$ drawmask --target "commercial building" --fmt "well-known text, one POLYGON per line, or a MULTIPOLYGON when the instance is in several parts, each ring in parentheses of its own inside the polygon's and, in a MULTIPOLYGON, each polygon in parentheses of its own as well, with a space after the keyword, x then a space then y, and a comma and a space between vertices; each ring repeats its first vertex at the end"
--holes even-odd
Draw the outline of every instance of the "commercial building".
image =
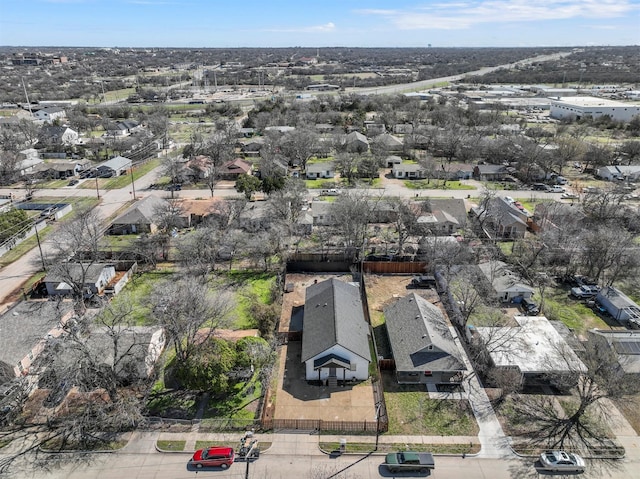
POLYGON ((550 116, 557 119, 568 119, 579 120, 585 117, 597 118, 607 115, 612 119, 618 121, 628 122, 635 116, 640 114, 640 105, 596 97, 586 96, 580 97, 551 99, 550 116))

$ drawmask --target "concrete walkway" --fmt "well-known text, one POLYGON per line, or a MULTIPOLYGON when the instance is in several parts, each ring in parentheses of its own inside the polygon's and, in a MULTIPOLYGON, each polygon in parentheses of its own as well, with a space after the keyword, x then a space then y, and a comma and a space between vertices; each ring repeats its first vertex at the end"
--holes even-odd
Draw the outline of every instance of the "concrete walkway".
MULTIPOLYGON (((490 401, 476 374, 472 373, 466 376, 463 384, 471 407, 479 427, 479 432, 478 436, 481 446, 479 457, 492 458, 505 458, 513 455, 510 445, 510 440, 504 433, 490 401)), ((463 360, 468 371, 474 371, 465 349, 461 344, 455 328, 449 327, 455 342, 462 354, 463 360)))

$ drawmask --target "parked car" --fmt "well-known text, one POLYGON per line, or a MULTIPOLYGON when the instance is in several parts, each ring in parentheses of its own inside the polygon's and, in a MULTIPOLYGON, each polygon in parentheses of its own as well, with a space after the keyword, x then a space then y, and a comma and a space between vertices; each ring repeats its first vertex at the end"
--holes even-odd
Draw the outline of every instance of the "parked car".
POLYGON ((182 188, 181 184, 169 184, 166 188, 166 190, 171 191, 180 191, 182 188))
POLYGON ((387 453, 384 464, 390 472, 411 471, 418 471, 422 473, 426 473, 430 470, 435 468, 435 462, 432 453, 421 453, 409 451, 403 451, 401 452, 387 453))
POLYGON ((539 314, 540 312, 538 305, 532 300, 528 298, 523 298, 523 299, 520 304, 520 306, 523 312, 527 315, 534 316, 539 314))
POLYGON ((579 197, 579 196, 573 193, 568 193, 566 192, 561 195, 561 199, 578 199, 579 197))
POLYGON ((57 210, 58 208, 55 206, 51 206, 53 207, 49 207, 42 211, 41 210, 40 216, 43 217, 49 217, 53 215, 57 210))
POLYGON ((322 189, 320 194, 323 196, 336 196, 340 193, 338 189, 332 188, 330 189, 322 189))
POLYGON ((194 466, 199 469, 205 467, 219 467, 225 470, 233 464, 235 456, 233 447, 219 447, 217 446, 213 447, 197 450, 189 461, 189 465, 194 466))
POLYGON ((559 185, 555 185, 550 188, 550 192, 559 193, 564 193, 566 189, 559 185))
POLYGON ((430 275, 420 275, 412 278, 411 283, 412 286, 418 288, 426 288, 435 287, 436 283, 435 277, 430 275))
POLYGON ((540 456, 541 469, 556 472, 585 472, 585 461, 579 455, 559 450, 545 451, 540 456))
POLYGON ((77 179, 72 179, 68 182, 68 186, 74 186, 78 184, 79 182, 79 180, 77 179))
POLYGON ((571 296, 581 299, 590 298, 596 296, 599 290, 598 286, 586 285, 580 285, 582 286, 571 288, 570 292, 571 296))
POLYGON ((551 188, 549 186, 543 183, 535 183, 532 188, 533 190, 542 191, 547 191, 551 188))

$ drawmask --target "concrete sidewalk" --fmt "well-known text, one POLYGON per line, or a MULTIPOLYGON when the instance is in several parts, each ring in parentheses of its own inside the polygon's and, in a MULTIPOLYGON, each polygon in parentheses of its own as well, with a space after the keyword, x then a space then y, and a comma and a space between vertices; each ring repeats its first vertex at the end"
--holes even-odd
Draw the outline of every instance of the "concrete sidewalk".
MULTIPOLYGON (((373 451, 376 441, 376 435, 357 436, 341 435, 322 435, 302 431, 298 433, 256 433, 254 437, 261 443, 270 443, 269 448, 261 451, 276 455, 292 455, 319 456, 327 454, 320 449, 320 443, 334 443, 339 444, 342 440, 346 440, 347 444, 360 443, 371 444, 373 451)), ((196 441, 228 444, 234 448, 242 436, 241 432, 230 433, 170 432, 137 432, 132 433, 129 442, 121 452, 136 454, 152 453, 157 451, 156 444, 157 440, 178 441, 186 441, 184 453, 192 453, 196 448, 196 441)), ((379 444, 396 444, 405 449, 417 444, 427 444, 431 445, 450 444, 468 445, 470 449, 480 444, 478 437, 474 436, 414 436, 380 435, 378 439, 379 444)))
POLYGON ((478 457, 493 458, 504 458, 513 456, 510 439, 504 433, 490 401, 472 366, 465 349, 461 344, 456 329, 450 326, 450 330, 456 344, 461 352, 464 363, 470 373, 466 376, 463 382, 466 395, 471 407, 479 427, 478 439, 482 446, 478 457))

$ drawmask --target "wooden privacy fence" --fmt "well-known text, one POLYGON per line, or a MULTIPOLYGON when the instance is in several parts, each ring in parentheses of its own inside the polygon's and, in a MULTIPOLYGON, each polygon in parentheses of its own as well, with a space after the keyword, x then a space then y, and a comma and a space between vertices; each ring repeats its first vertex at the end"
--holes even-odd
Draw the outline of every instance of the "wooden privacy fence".
POLYGON ((388 274, 421 274, 425 273, 427 266, 427 262, 399 262, 377 261, 376 262, 364 261, 362 265, 363 272, 367 273, 388 274))

